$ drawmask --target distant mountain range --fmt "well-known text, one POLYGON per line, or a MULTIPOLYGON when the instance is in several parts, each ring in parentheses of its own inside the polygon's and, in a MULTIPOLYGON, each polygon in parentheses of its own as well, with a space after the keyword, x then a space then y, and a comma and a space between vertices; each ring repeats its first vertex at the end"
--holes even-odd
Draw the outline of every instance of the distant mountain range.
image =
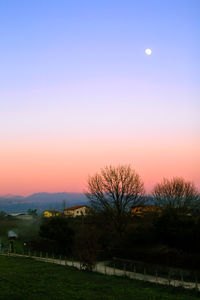
POLYGON ((79 204, 86 204, 88 200, 87 199, 85 195, 81 193, 48 193, 45 192, 41 193, 35 193, 26 197, 18 195, 10 195, 12 194, 4 195, 0 195, 0 211, 2 210, 8 213, 11 212, 26 212, 28 208, 34 209, 38 209, 38 211, 41 211, 45 209, 61 209, 65 204, 67 208, 68 207, 79 204))

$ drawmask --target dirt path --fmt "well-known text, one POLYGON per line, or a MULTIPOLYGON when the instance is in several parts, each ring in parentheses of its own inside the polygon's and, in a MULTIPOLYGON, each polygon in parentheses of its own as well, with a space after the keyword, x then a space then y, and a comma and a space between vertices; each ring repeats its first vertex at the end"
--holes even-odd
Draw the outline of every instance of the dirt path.
MULTIPOLYGON (((127 276, 128 278, 140 280, 163 285, 169 285, 177 287, 183 287, 183 288, 200 290, 200 283, 182 281, 173 279, 169 280, 166 278, 155 276, 150 275, 146 275, 139 273, 122 270, 107 266, 104 262, 100 262, 98 263, 97 263, 93 271, 96 272, 103 274, 118 276, 127 276)), ((46 258, 44 257, 32 256, 16 254, 0 254, 1 255, 20 257, 29 257, 36 260, 41 261, 58 264, 65 266, 71 266, 76 268, 80 270, 81 269, 81 263, 77 261, 72 261, 60 259, 46 258)))

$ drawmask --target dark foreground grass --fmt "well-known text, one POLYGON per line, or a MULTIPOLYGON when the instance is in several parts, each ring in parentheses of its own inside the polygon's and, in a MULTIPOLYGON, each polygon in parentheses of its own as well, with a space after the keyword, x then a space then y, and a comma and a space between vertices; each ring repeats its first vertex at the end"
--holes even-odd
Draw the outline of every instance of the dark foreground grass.
POLYGON ((71 268, 52 264, 50 263, 39 262, 26 258, 17 258, 0 256, 0 299, 7 300, 17 299, 21 300, 38 299, 36 300, 45 299, 71 299, 94 300, 135 299, 141 299, 162 300, 167 299, 186 300, 190 299, 192 300, 199 299, 199 295, 194 292, 181 289, 159 286, 130 279, 112 276, 107 276, 94 273, 89 273, 71 268))

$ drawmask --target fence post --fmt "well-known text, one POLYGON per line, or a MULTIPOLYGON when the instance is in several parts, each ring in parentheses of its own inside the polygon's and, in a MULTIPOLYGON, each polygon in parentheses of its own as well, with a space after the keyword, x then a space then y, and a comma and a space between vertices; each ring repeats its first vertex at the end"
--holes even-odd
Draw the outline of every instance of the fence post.
POLYGON ((114 276, 115 274, 115 260, 114 262, 114 266, 113 264, 114 272, 114 276))
POLYGON ((171 279, 170 268, 168 271, 168 283, 170 286, 171 279))
POLYGON ((146 280, 146 270, 144 266, 144 280, 146 280))
POLYGON ((183 281, 184 283, 183 277, 183 273, 181 269, 180 273, 181 271, 181 285, 184 286, 184 284, 183 281))
POLYGON ((124 276, 126 276, 126 271, 125 262, 123 265, 124 276))
POLYGON ((95 262, 95 266, 94 271, 97 272, 97 262, 95 262))
POLYGON ((196 273, 195 276, 195 289, 198 293, 198 281, 196 273))
POLYGON ((136 273, 136 267, 134 263, 134 273, 136 273))
POLYGON ((156 271, 156 284, 158 284, 158 277, 157 268, 156 271))

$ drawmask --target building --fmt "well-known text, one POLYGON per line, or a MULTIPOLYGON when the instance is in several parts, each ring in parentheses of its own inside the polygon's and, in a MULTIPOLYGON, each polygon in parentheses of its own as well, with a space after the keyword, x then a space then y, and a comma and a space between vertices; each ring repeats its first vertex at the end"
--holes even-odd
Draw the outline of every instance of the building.
POLYGON ((46 210, 43 212, 43 216, 47 218, 49 217, 53 217, 61 215, 60 214, 57 210, 53 209, 48 209, 50 210, 46 210))
POLYGON ((132 208, 131 213, 134 216, 143 217, 144 215, 158 213, 156 214, 160 214, 162 213, 162 209, 160 207, 152 205, 147 205, 149 206, 139 206, 132 208))
POLYGON ((69 207, 71 208, 64 209, 64 216, 75 217, 80 216, 84 216, 88 214, 90 209, 88 206, 84 205, 76 205, 78 206, 69 207))

